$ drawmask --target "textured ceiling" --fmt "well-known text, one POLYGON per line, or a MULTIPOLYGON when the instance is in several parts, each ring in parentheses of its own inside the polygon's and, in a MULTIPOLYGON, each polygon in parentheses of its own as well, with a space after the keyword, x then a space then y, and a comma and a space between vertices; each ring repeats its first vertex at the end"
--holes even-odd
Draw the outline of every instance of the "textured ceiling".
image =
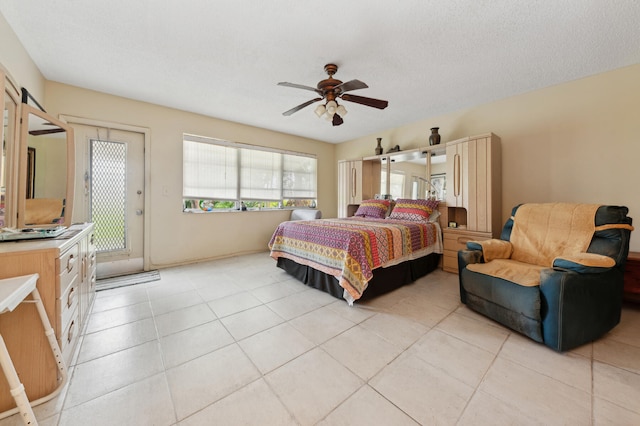
POLYGON ((430 117, 633 64, 640 63, 640 2, 633 0, 402 0, 397 2, 366 0, 306 2, 298 0, 243 1, 179 0, 90 0, 84 1, 0 0, 0 10, 45 77, 54 81, 260 127, 334 143, 341 142, 430 117), (311 86, 326 77, 323 68, 326 63, 335 63, 340 67, 335 77, 343 81, 359 78, 370 87, 350 93, 390 101, 384 111, 344 101, 348 112, 341 127, 315 117, 314 104, 286 118, 281 113, 316 96, 313 92, 276 85, 280 80, 311 86))

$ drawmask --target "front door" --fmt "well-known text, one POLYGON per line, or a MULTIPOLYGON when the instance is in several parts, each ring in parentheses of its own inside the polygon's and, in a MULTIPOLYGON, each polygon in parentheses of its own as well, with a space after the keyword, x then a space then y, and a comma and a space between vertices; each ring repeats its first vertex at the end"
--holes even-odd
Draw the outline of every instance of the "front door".
POLYGON ((84 197, 80 197, 76 194, 77 206, 82 199, 82 214, 87 220, 95 223, 95 241, 97 253, 97 277, 101 278, 143 271, 144 267, 144 159, 144 134, 139 132, 111 129, 86 125, 73 125, 77 144, 84 146, 76 152, 82 152, 86 167, 85 175, 78 177, 83 180, 81 185, 84 189, 84 197))

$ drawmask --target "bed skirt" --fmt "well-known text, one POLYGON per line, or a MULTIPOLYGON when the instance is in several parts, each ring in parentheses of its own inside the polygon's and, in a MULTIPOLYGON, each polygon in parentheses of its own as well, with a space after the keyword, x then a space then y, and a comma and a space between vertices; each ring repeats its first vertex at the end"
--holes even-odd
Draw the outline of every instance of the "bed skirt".
MULTIPOLYGON (((442 254, 433 253, 423 257, 386 268, 378 268, 373 270, 373 277, 369 282, 366 290, 358 300, 366 300, 388 292, 407 284, 411 283, 437 268, 442 254)), ((279 257, 276 265, 303 283, 309 286, 328 293, 337 298, 343 299, 344 289, 338 284, 338 280, 333 276, 317 270, 309 266, 301 265, 290 259, 279 257)))

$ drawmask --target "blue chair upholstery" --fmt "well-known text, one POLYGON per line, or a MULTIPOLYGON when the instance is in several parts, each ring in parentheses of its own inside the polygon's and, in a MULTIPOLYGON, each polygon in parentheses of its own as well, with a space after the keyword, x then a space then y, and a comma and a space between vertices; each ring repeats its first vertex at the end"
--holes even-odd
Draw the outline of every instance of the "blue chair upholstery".
MULTIPOLYGON (((574 268, 564 265, 543 269, 540 273, 540 285, 531 287, 523 286, 507 280, 472 271, 466 268, 471 264, 484 262, 483 253, 472 243, 458 253, 460 298, 469 308, 482 314, 557 351, 566 351, 601 337, 619 323, 622 305, 624 268, 628 253, 632 219, 627 216, 628 208, 621 206, 600 206, 596 212, 595 226, 611 224, 629 225, 596 231, 586 252, 610 256, 615 262, 615 266, 604 268, 574 268)), ((501 240, 509 241, 513 227, 513 219, 519 206, 515 206, 501 233, 501 240)))

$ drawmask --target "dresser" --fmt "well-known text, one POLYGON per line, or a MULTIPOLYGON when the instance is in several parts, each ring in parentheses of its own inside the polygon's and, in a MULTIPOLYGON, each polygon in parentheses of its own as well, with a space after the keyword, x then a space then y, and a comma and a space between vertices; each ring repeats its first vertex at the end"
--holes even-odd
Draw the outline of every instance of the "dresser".
MULTIPOLYGON (((94 224, 89 223, 70 226, 66 232, 57 238, 14 242, 4 242, 0 244, 0 279, 35 273, 39 273, 37 288, 61 349, 66 365, 70 365, 94 298, 96 285, 96 251, 94 243, 94 224)), ((17 372, 31 401, 49 394, 58 386, 58 371, 42 329, 42 325, 34 304, 22 304, 12 312, 0 316, 0 330, 12 357, 17 372)), ((6 382, 0 382, 0 411, 5 411, 15 406, 6 382)))
POLYGON ((625 300, 638 303, 640 300, 640 252, 629 252, 626 262, 624 281, 624 296, 625 300))

